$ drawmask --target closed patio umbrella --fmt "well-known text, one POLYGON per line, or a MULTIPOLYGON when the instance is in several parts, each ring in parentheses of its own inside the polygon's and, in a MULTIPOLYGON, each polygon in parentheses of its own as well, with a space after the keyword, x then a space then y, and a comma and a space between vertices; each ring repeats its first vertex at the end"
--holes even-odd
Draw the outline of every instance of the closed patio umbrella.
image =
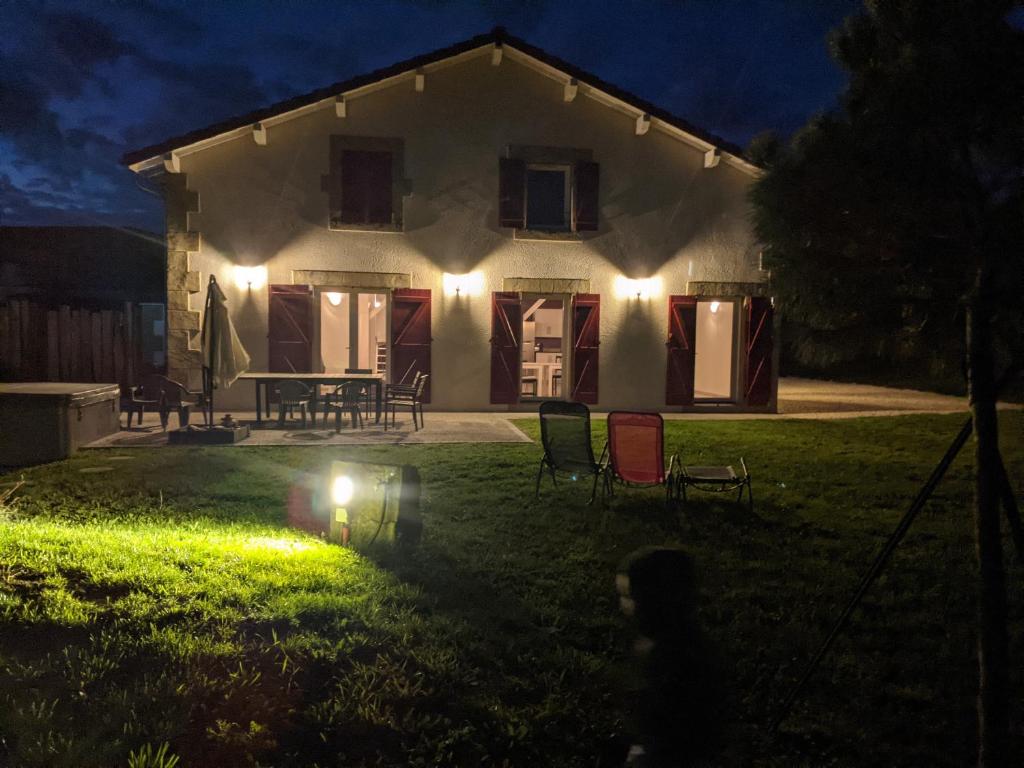
POLYGON ((206 297, 201 336, 203 357, 203 384, 206 403, 206 424, 213 425, 213 390, 220 387, 229 387, 240 375, 248 370, 250 358, 240 341, 229 314, 224 293, 217 283, 215 276, 211 274, 206 297))

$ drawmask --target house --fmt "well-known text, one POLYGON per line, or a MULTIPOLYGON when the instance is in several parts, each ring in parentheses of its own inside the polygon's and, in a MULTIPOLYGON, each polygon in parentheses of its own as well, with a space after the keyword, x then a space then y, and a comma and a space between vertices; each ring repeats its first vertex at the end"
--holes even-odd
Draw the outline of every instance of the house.
MULTIPOLYGON (((408 381, 416 371, 429 372, 433 409, 515 409, 546 398, 574 399, 602 408, 774 410, 777 384, 771 299, 748 217, 747 188, 758 172, 737 148, 499 29, 453 46, 129 153, 122 162, 162 185, 166 203, 169 375, 196 387, 200 379, 199 315, 208 274, 219 278, 254 370, 335 371, 354 368, 385 372, 391 381, 408 381)), ((217 396, 226 407, 252 407, 252 391, 240 385, 217 396)))

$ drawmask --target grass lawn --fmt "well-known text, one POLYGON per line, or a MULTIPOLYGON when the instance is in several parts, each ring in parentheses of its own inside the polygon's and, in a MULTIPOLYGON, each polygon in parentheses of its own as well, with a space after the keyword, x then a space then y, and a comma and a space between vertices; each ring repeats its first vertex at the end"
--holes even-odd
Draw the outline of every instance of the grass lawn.
MULTIPOLYGON (((834 421, 669 422, 667 447, 695 464, 746 458, 755 481, 756 515, 718 500, 692 503, 680 515, 666 511, 657 491, 623 492, 606 516, 585 504, 590 487, 545 485, 541 502, 531 494, 539 447, 528 444, 350 448, 315 447, 90 451, 64 462, 0 477, 30 481, 0 520, 0 766, 148 766, 161 744, 185 766, 618 766, 628 742, 625 702, 630 631, 617 609, 612 576, 619 561, 637 546, 672 542, 689 547, 702 571, 702 618, 721 651, 729 677, 729 750, 722 764, 773 766, 960 766, 972 762, 976 687, 969 455, 957 461, 776 739, 764 732, 780 701, 962 421, 958 415, 834 421), (339 458, 416 464, 423 476, 423 539, 415 549, 362 556, 284 527, 289 488, 339 458), (79 471, 113 465, 114 473, 79 471)), ((1024 720, 1024 572, 1008 546, 1015 722, 1024 720)), ((1003 446, 1018 495, 1024 487, 1024 415, 1002 415, 1003 446)), ((603 418, 596 418, 595 441, 603 443, 603 418)))

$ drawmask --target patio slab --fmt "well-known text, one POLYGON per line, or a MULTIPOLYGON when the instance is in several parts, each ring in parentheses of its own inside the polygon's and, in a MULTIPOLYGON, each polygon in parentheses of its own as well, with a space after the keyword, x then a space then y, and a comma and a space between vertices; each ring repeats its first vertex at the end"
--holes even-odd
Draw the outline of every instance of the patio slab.
MULTIPOLYGON (((295 421, 280 430, 274 421, 266 422, 262 428, 255 428, 254 414, 237 414, 252 427, 250 437, 234 445, 243 446, 322 445, 399 445, 455 443, 513 443, 532 442, 529 438, 507 419, 495 419, 492 414, 428 413, 423 428, 418 431, 414 430, 411 419, 399 421, 396 428, 389 427, 386 433, 382 424, 368 423, 362 431, 344 427, 336 434, 332 426, 325 426, 321 423, 304 429, 295 421)), ((124 430, 91 443, 85 448, 141 448, 160 447, 168 444, 168 435, 160 427, 156 414, 146 414, 141 427, 124 430)), ((177 422, 172 415, 171 426, 177 422)))
MULTIPOLYGON (((666 412, 662 415, 668 420, 820 419, 825 420, 865 417, 893 417, 902 415, 946 413, 967 413, 967 398, 906 389, 805 379, 787 378, 779 381, 779 412, 775 414, 753 413, 711 409, 688 413, 666 412)), ((368 422, 364 430, 342 429, 340 435, 322 424, 303 430, 296 422, 283 429, 277 429, 275 420, 263 421, 264 427, 255 429, 255 412, 233 413, 236 419, 253 426, 251 437, 237 444, 243 446, 311 445, 382 445, 447 443, 523 443, 531 440, 511 422, 518 419, 536 420, 536 411, 447 412, 427 411, 425 429, 414 432, 410 418, 400 421, 396 429, 384 432, 383 425, 368 422)), ((158 447, 168 444, 167 435, 160 428, 156 414, 146 414, 142 427, 122 431, 91 443, 85 448, 113 448, 158 447)), ((1019 409, 1021 405, 1000 403, 1000 409, 1019 409)))

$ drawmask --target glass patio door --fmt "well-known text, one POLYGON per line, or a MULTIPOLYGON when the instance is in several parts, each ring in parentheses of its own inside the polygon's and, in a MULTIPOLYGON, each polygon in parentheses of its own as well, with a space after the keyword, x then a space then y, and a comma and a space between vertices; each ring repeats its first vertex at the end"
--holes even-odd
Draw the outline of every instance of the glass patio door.
POLYGON ((384 374, 386 370, 388 357, 387 294, 325 290, 320 293, 320 353, 324 371, 331 372, 361 371, 384 374))

